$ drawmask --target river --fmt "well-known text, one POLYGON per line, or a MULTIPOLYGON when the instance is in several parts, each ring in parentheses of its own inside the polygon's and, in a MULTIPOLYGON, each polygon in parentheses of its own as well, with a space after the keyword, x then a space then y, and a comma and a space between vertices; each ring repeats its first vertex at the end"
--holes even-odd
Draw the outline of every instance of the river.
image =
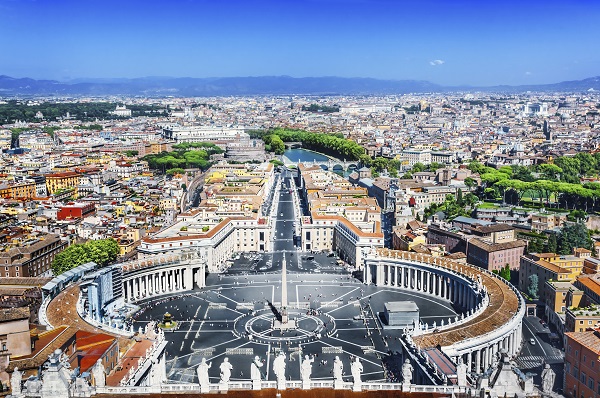
POLYGON ((327 161, 328 157, 319 153, 303 149, 289 149, 284 152, 284 156, 288 158, 291 162, 295 163, 302 162, 323 161, 327 161))
MULTIPOLYGON (((284 156, 290 161, 294 163, 303 162, 309 163, 315 161, 327 161, 329 158, 323 154, 304 149, 297 148, 295 149, 289 149, 284 152, 284 156)), ((335 170, 334 172, 344 177, 347 177, 353 169, 344 171, 340 170, 335 170)))

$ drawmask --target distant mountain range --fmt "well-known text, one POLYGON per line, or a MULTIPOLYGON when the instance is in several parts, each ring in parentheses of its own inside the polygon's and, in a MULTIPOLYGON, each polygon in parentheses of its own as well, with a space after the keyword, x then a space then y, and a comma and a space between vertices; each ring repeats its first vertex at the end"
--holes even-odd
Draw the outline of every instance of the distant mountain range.
POLYGON ((119 95, 158 97, 171 96, 186 97, 201 96, 286 95, 375 95, 444 92, 471 92, 480 91, 506 93, 515 93, 528 91, 543 92, 583 92, 600 90, 600 77, 594 77, 581 80, 539 85, 505 86, 476 87, 444 86, 425 81, 411 80, 384 80, 367 78, 315 77, 296 78, 285 76, 206 78, 149 77, 129 79, 81 79, 65 82, 50 80, 37 80, 29 78, 16 78, 0 75, 0 96, 96 96, 119 95))

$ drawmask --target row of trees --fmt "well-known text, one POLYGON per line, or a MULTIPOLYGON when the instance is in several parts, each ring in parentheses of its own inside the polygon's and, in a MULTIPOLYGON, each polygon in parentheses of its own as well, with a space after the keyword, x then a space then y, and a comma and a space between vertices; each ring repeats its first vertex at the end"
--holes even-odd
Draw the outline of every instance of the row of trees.
POLYGON ((259 138, 265 140, 266 145, 271 145, 271 150, 281 150, 281 144, 272 136, 276 136, 283 142, 302 142, 303 147, 339 158, 349 160, 356 160, 371 159, 365 152, 364 148, 354 141, 344 138, 343 134, 339 133, 330 134, 328 133, 316 133, 290 129, 281 128, 277 128, 266 131, 250 131, 251 138, 259 138), (275 147, 273 147, 273 140, 275 140, 275 147))
POLYGON ((116 259, 120 251, 118 244, 113 238, 99 240, 92 240, 82 244, 75 244, 68 247, 64 250, 56 255, 51 266, 54 275, 59 275, 80 265, 90 262, 94 262, 101 267, 105 266, 116 259))
MULTIPOLYGON (((543 164, 531 167, 517 166, 504 166, 497 169, 485 166, 477 162, 473 162, 468 165, 471 170, 480 174, 483 185, 482 199, 501 197, 504 202, 518 204, 526 193, 533 198, 538 197, 541 206, 544 200, 548 203, 553 199, 558 203, 559 207, 563 206, 567 209, 581 208, 587 211, 589 207, 596 208, 600 203, 600 184, 593 182, 583 184, 579 183, 579 176, 574 178, 569 174, 565 174, 563 169, 555 164, 543 164), (573 179, 577 182, 565 182, 573 179)), ((564 164, 564 156, 556 160, 564 164)), ((579 155, 592 156, 588 153, 579 155)), ((573 158, 565 158, 571 160, 577 160, 573 158)))
POLYGON ((172 169, 197 168, 204 170, 209 168, 211 164, 209 160, 211 154, 223 153, 222 149, 211 143, 203 143, 185 143, 173 145, 174 152, 164 152, 157 154, 152 154, 144 156, 142 160, 147 161, 150 168, 156 170, 161 170, 165 172, 172 169))
POLYGON ((340 111, 340 108, 337 106, 330 106, 315 104, 314 103, 308 106, 303 105, 302 108, 303 111, 313 112, 328 113, 335 113, 340 111))
POLYGON ((366 166, 371 168, 372 174, 377 177, 382 171, 386 170, 392 178, 413 179, 413 173, 427 171, 434 172, 439 169, 445 167, 443 163, 433 162, 427 165, 418 162, 414 164, 412 168, 400 176, 399 173, 403 167, 402 163, 400 160, 381 157, 375 157, 374 159, 366 155, 361 158, 361 163, 366 166))
MULTIPOLYGON (((45 120, 56 120, 67 115, 82 121, 92 121, 96 119, 117 119, 122 118, 111 113, 118 104, 113 102, 68 103, 56 103, 46 102, 35 105, 29 105, 16 100, 11 100, 4 104, 0 104, 0 121, 3 123, 12 123, 18 120, 26 122, 40 122, 40 119, 36 117, 37 112, 41 112, 45 120)), ((128 108, 132 110, 132 117, 144 115, 153 116, 161 114, 164 110, 154 105, 128 105, 128 108)))

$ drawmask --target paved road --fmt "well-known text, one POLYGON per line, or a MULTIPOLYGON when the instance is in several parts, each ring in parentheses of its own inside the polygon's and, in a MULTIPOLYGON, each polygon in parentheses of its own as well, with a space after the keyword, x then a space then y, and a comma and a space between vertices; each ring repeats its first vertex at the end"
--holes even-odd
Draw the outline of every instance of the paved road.
POLYGON ((281 263, 285 255, 288 272, 293 273, 323 273, 336 274, 347 273, 344 268, 336 264, 337 258, 328 256, 329 253, 300 253, 294 243, 294 224, 299 222, 294 206, 293 197, 290 193, 292 173, 288 171, 283 171, 275 189, 271 214, 274 229, 273 238, 273 251, 268 253, 248 253, 240 254, 240 258, 225 272, 230 275, 252 273, 275 273, 281 271, 281 263))
POLYGON ((540 318, 531 316, 523 319, 523 347, 519 355, 516 359, 517 366, 526 373, 530 373, 534 374, 534 380, 535 384, 540 385, 541 381, 540 375, 545 364, 550 364, 555 373, 560 376, 556 378, 554 389, 555 391, 562 388, 562 377, 564 366, 564 354, 561 348, 560 341, 552 341, 550 338, 551 330, 542 323, 540 318))

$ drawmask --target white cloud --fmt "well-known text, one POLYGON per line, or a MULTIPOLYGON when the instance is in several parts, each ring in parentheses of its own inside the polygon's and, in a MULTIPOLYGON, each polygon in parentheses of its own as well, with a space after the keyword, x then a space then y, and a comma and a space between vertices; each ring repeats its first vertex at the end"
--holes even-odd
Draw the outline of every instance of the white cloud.
POLYGON ((436 66, 444 64, 446 62, 443 60, 438 59, 431 61, 428 63, 432 66, 436 66))
POLYGON ((532 72, 528 71, 527 72, 526 70, 525 75, 530 76, 528 75, 532 75, 532 72))

